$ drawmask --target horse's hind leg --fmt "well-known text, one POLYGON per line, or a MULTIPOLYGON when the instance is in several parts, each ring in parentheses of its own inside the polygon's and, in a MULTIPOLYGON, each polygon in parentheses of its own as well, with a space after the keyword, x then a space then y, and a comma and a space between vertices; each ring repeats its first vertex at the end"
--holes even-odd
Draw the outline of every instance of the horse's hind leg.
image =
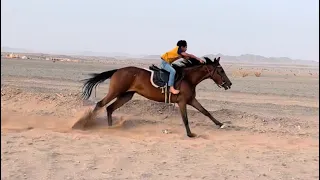
POLYGON ((132 99, 132 98, 135 93, 136 92, 127 92, 123 94, 122 94, 117 97, 117 100, 110 105, 106 108, 108 116, 108 126, 112 126, 112 114, 115 110, 119 108, 132 99))
POLYGON ((118 96, 119 93, 117 93, 114 91, 109 91, 109 92, 106 97, 105 97, 100 101, 97 103, 93 111, 88 113, 77 121, 72 127, 74 129, 82 129, 86 127, 96 116, 98 111, 107 104, 118 96))
POLYGON ((109 91, 109 92, 102 100, 97 103, 93 111, 94 113, 98 111, 103 107, 113 100, 114 99, 119 95, 119 92, 109 91))

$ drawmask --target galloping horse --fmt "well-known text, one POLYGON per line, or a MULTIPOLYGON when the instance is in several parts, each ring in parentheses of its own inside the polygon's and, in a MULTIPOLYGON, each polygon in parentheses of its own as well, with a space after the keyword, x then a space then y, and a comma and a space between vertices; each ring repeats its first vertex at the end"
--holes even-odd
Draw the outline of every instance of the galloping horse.
MULTIPOLYGON (((164 102, 165 98, 160 89, 154 86, 151 76, 153 76, 156 70, 148 70, 132 66, 99 73, 101 74, 93 74, 93 78, 87 79, 83 87, 83 91, 82 95, 83 99, 88 99, 90 96, 94 87, 106 80, 110 78, 109 92, 102 100, 97 103, 91 114, 94 114, 114 99, 117 98, 115 102, 114 102, 106 108, 108 117, 108 125, 112 127, 112 113, 119 108, 132 99, 133 95, 137 93, 151 100, 160 102, 164 102)), ((226 90, 231 88, 232 83, 227 76, 219 62, 220 58, 211 60, 207 57, 204 57, 207 63, 203 64, 194 59, 190 59, 184 62, 184 66, 173 65, 177 72, 176 76, 180 75, 182 77, 175 82, 175 86, 179 86, 180 92, 179 94, 171 96, 171 102, 178 104, 188 137, 195 137, 196 135, 191 132, 188 121, 186 105, 190 105, 212 120, 216 125, 222 128, 224 124, 215 119, 198 101, 195 97, 196 95, 195 88, 202 81, 209 78, 213 80, 220 88, 222 87, 226 90)), ((82 127, 84 127, 88 122, 85 122, 82 127)))

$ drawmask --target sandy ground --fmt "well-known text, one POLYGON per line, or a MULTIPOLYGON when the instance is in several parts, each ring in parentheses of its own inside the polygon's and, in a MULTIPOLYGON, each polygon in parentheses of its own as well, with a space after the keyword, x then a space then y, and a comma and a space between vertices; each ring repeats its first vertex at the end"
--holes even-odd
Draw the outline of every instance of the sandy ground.
POLYGON ((1 179, 15 180, 22 179, 42 180, 83 179, 91 180, 102 179, 208 179, 216 180, 235 179, 255 180, 262 179, 293 179, 310 180, 319 178, 319 101, 319 69, 314 67, 286 65, 250 66, 238 64, 229 64, 223 65, 233 84, 232 89, 227 91, 220 89, 209 80, 202 82, 197 89, 197 96, 201 103, 219 120, 228 124, 227 128, 219 129, 206 117, 190 108, 188 112, 191 130, 199 136, 193 139, 187 137, 178 111, 160 103, 156 103, 136 95, 134 99, 114 113, 114 127, 107 128, 105 113, 101 114, 90 129, 85 131, 71 130, 70 126, 108 92, 108 81, 97 88, 97 94, 89 101, 84 102, 78 98, 81 91, 81 79, 86 78, 88 73, 100 72, 117 67, 125 66, 124 64, 90 63, 80 63, 1 59, 1 179), (254 77, 253 72, 263 70, 261 77, 254 77), (245 78, 240 75, 245 71, 250 73, 245 78))

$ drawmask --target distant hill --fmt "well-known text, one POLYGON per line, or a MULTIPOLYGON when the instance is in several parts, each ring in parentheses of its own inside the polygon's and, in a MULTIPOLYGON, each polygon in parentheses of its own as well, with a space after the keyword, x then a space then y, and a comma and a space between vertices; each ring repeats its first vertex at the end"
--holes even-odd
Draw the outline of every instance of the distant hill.
POLYGON ((237 62, 255 64, 264 64, 268 63, 277 64, 282 64, 286 63, 295 64, 300 64, 317 65, 318 67, 318 62, 314 61, 306 60, 295 59, 291 59, 287 57, 266 57, 258 55, 248 54, 246 54, 238 56, 232 56, 220 54, 215 54, 217 55, 211 54, 207 54, 209 55, 204 55, 206 56, 212 59, 213 59, 216 57, 221 57, 221 59, 225 62, 237 62))
POLYGON ((17 52, 24 53, 33 53, 33 51, 27 49, 21 48, 15 48, 7 47, 3 46, 5 47, 1 47, 1 52, 6 52, 19 53, 17 52))
MULTIPOLYGON (((41 51, 41 53, 47 54, 71 55, 84 56, 93 56, 112 57, 119 58, 138 57, 142 57, 140 56, 133 56, 127 53, 116 52, 112 53, 101 52, 85 51, 76 51, 72 52, 72 51, 67 52, 61 51, 41 51)), ((5 47, 1 47, 1 52, 24 53, 40 53, 32 50, 20 48, 14 48, 3 46, 5 47)))
POLYGON ((147 56, 143 56, 142 59, 159 59, 160 57, 160 55, 145 55, 147 56))
MULTIPOLYGON (((237 62, 253 64, 265 64, 269 63, 276 64, 298 64, 317 65, 318 67, 318 62, 314 61, 307 60, 291 59, 287 57, 266 57, 258 55, 246 54, 238 56, 232 56, 220 54, 209 54, 207 55, 202 56, 204 57, 204 56, 208 57, 213 60, 216 57, 221 57, 221 60, 224 62, 233 62, 231 63, 237 62)), ((161 57, 158 55, 150 55, 146 56, 143 56, 142 59, 158 59, 161 57)))
MULTIPOLYGON (((318 62, 314 61, 307 60, 291 59, 287 57, 266 57, 258 55, 249 54, 245 54, 238 56, 232 56, 220 54, 207 54, 209 55, 204 55, 212 59, 216 57, 221 57, 222 62, 237 62, 253 64, 265 64, 269 63, 276 64, 282 64, 286 63, 295 64, 302 64, 318 66, 318 62)), ((160 59, 160 55, 132 55, 125 53, 116 52, 112 53, 97 52, 87 51, 81 51, 77 52, 40 52, 43 53, 61 55, 77 56, 100 57, 107 57, 119 59, 130 59, 155 60, 160 59)), ((1 52, 26 53, 37 53, 34 51, 22 48, 1 47, 1 52)))

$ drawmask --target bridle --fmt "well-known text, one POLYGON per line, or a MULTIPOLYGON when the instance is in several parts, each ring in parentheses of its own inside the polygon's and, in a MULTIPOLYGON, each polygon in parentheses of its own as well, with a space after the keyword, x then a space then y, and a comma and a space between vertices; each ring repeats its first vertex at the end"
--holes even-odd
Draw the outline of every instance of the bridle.
MULTIPOLYGON (((213 77, 213 76, 218 68, 223 66, 219 65, 215 67, 214 68, 211 72, 207 66, 205 66, 207 71, 209 75, 209 77, 213 77)), ((221 85, 220 83, 220 85, 216 83, 218 86, 219 87, 221 88, 226 82, 223 81, 221 85)), ((222 77, 220 73, 218 71, 217 73, 222 77)))

